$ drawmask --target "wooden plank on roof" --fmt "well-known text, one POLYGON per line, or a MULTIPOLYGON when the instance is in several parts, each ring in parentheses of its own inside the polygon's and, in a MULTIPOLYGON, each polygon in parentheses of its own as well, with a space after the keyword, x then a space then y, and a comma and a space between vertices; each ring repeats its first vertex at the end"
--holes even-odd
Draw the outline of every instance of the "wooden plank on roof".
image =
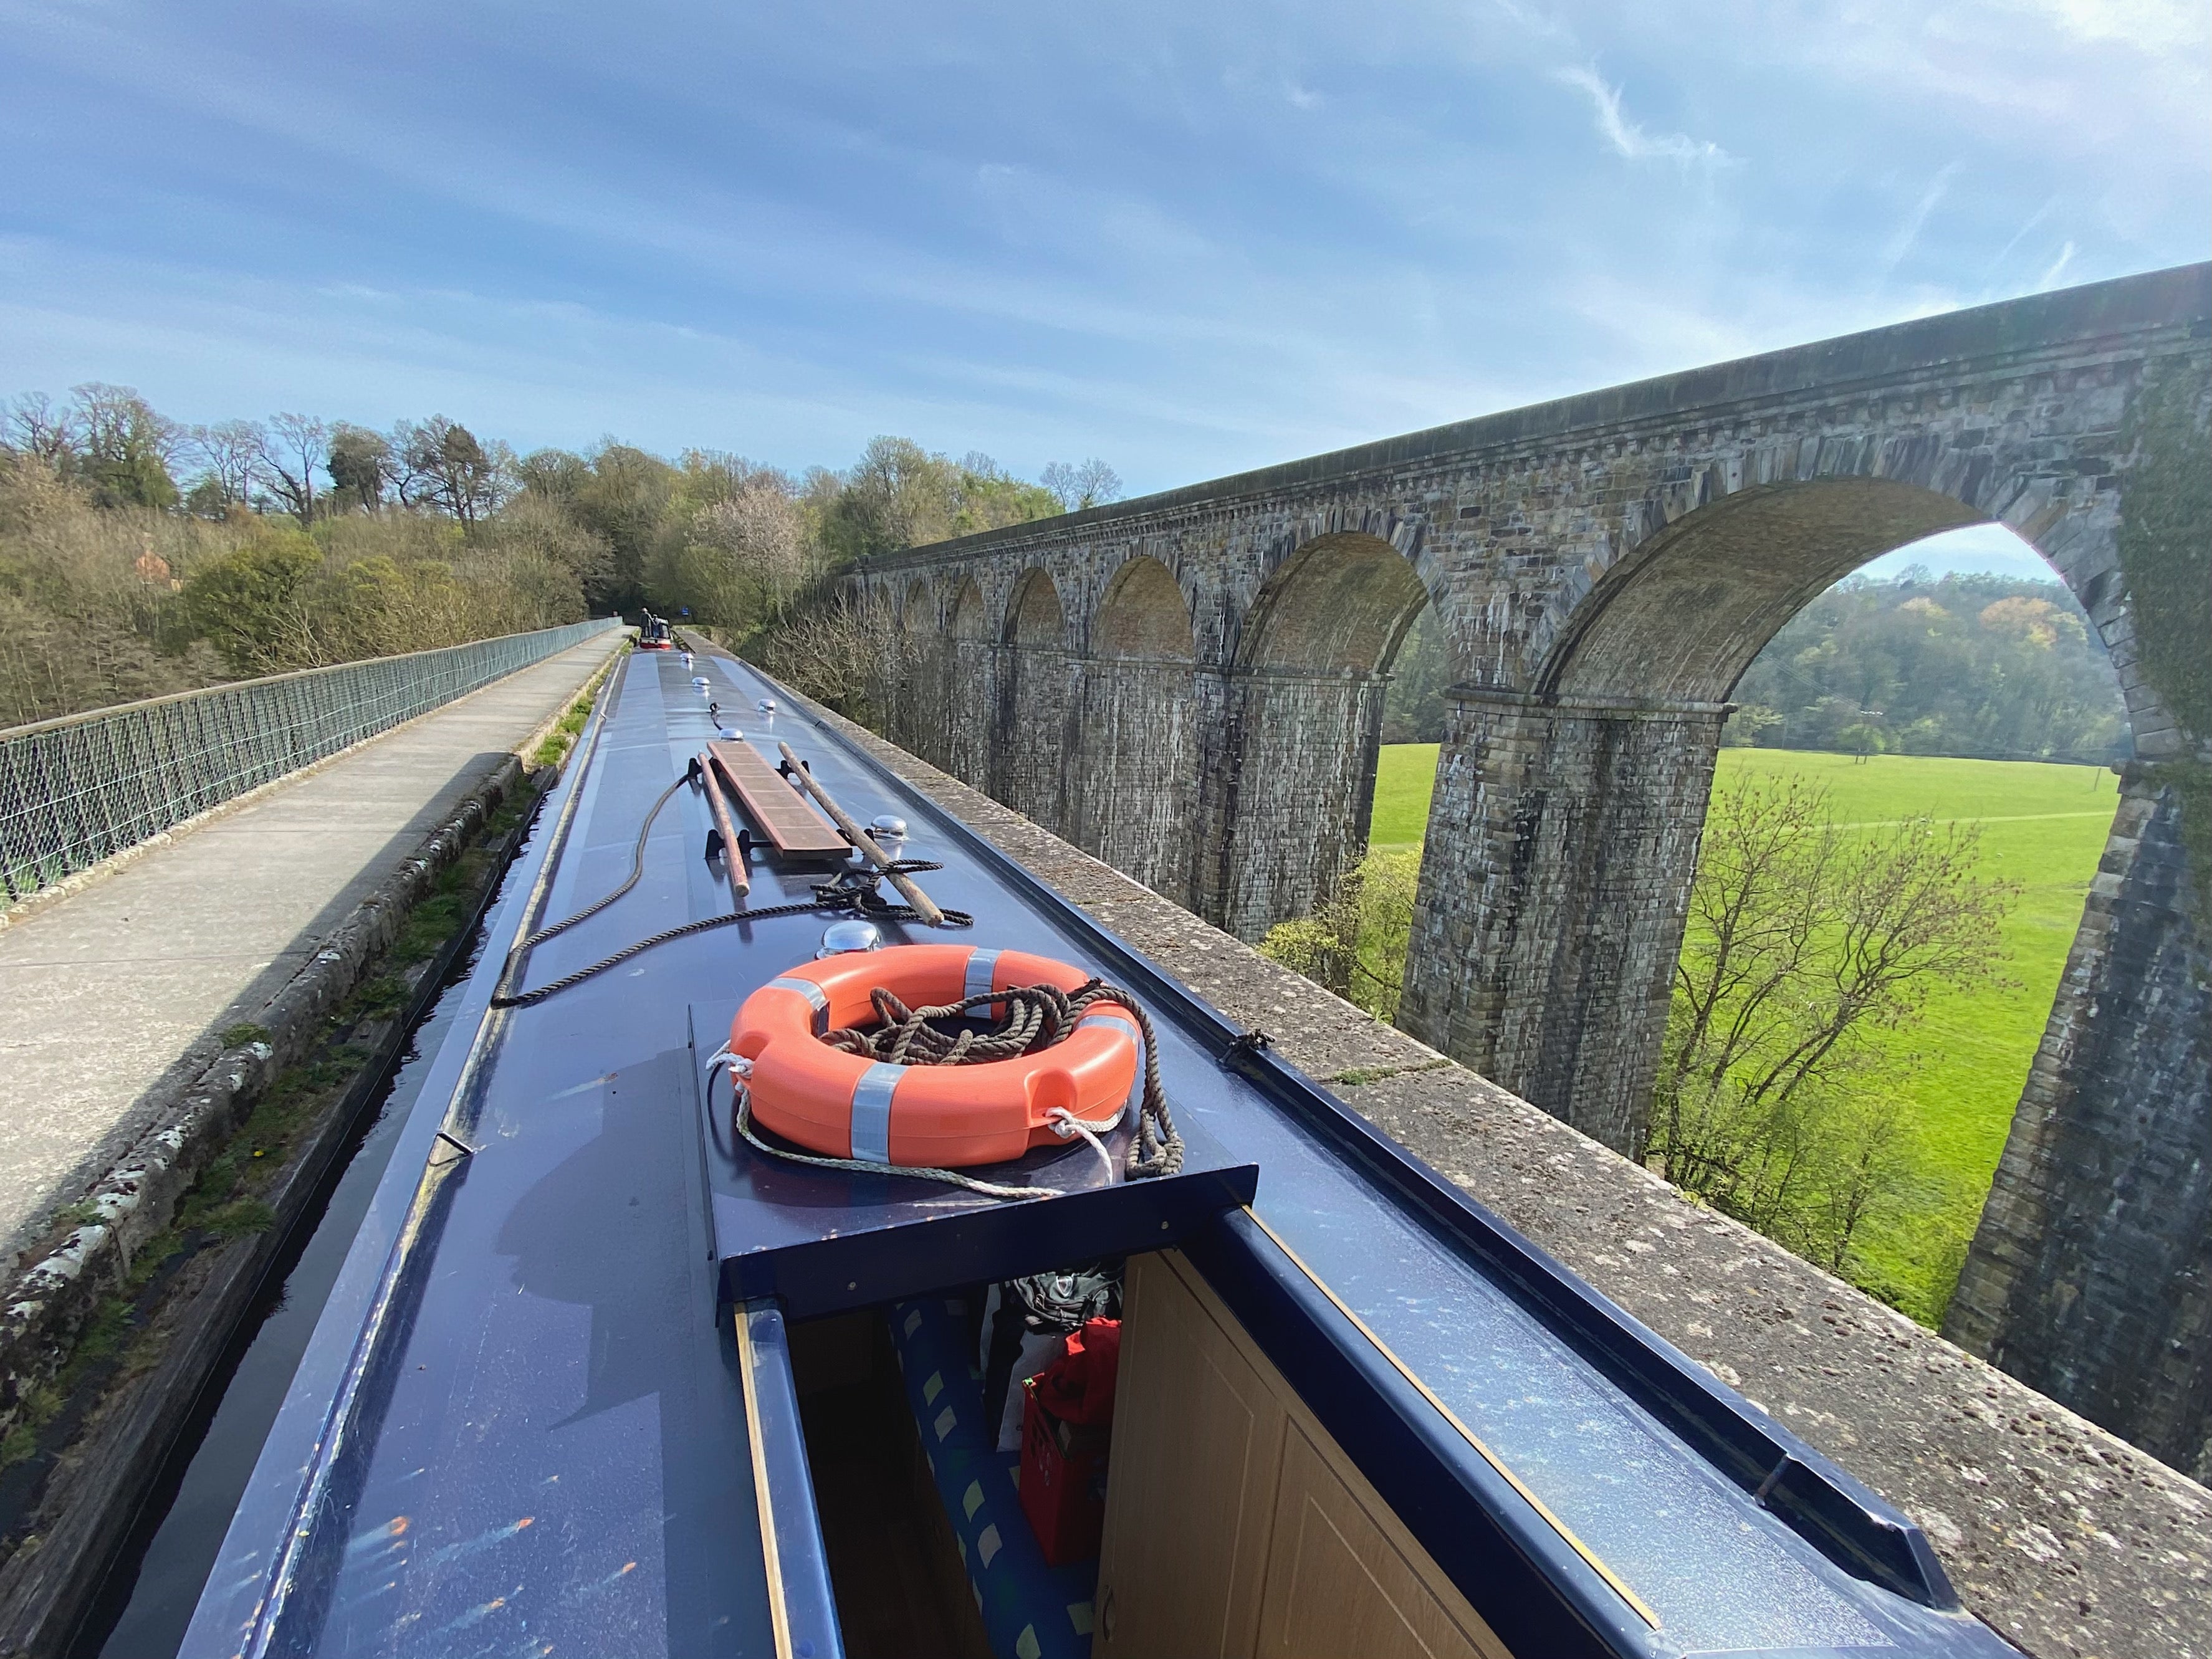
POLYGON ((781 855, 806 858, 832 857, 842 860, 852 850, 842 834, 752 746, 741 741, 715 740, 707 745, 711 757, 756 831, 781 855))

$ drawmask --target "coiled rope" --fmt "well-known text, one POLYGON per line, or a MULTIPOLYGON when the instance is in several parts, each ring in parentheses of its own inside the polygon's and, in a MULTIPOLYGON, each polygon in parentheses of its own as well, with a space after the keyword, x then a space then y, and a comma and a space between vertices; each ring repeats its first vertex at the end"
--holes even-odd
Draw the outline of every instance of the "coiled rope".
MULTIPOLYGON (((1172 1123, 1159 1078, 1157 1039, 1147 1013, 1132 994, 1094 977, 1071 994, 1047 983, 981 993, 945 1005, 909 1009, 890 993, 878 987, 871 994, 880 1023, 871 1027, 832 1030, 820 1039, 831 1047, 872 1060, 901 1065, 956 1065, 986 1063, 1048 1049, 1071 1035, 1081 1017, 1097 1003, 1112 1003, 1132 1013, 1144 1036, 1145 1074, 1139 1121, 1127 1155, 1127 1175, 1133 1179, 1179 1173, 1184 1146, 1172 1123), (963 1019, 973 1010, 1003 1004, 1006 1011, 995 1026, 980 1031, 970 1024, 951 1035, 931 1022, 963 1019)), ((1118 1116, 1096 1122, 1069 1117, 1067 1122, 1100 1133, 1118 1123, 1118 1116)))

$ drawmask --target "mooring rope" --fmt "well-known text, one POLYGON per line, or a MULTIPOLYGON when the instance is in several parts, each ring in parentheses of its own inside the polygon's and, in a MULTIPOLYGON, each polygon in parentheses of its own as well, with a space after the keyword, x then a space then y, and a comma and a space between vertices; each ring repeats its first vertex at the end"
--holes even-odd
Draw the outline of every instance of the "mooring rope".
MULTIPOLYGON (((1143 1034, 1145 1077, 1137 1131, 1129 1148, 1126 1173, 1132 1179, 1179 1173, 1185 1150, 1170 1115, 1159 1077, 1157 1040, 1148 1015, 1132 994, 1094 977, 1071 994, 1048 983, 981 993, 948 1004, 911 1009, 882 987, 870 994, 879 1023, 872 1026, 841 1028, 825 1033, 821 1040, 834 1048, 871 1060, 897 1065, 956 1065, 988 1063, 1048 1049, 1071 1036, 1081 1017, 1099 1002, 1115 1004, 1133 1014, 1143 1034), (954 1035, 933 1023, 964 1019, 972 1010, 1003 1004, 1006 1011, 996 1024, 983 1030, 965 1024, 954 1035)), ((1097 1133, 1114 1127, 1118 1117, 1092 1122, 1066 1115, 1063 1139, 1085 1130, 1097 1133)))

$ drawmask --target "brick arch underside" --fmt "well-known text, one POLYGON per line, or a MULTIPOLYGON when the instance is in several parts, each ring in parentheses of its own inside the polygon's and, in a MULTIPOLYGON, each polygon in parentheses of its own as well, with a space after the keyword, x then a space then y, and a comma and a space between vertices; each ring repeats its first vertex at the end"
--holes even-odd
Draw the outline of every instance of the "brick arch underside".
POLYGON ((1944 494, 1885 479, 1850 477, 1744 490, 1693 513, 1646 539, 1581 602, 1571 627, 1535 677, 1539 695, 1630 696, 1680 702, 1724 701, 1759 651, 1790 619, 1829 586, 1877 556, 1928 536, 1985 520, 1985 515, 1944 494))
POLYGON ((1194 903, 1200 710, 1191 608, 1174 574, 1157 558, 1139 555, 1123 562, 1109 580, 1086 629, 1091 647, 1073 695, 1078 716, 1067 750, 1066 804, 1069 840, 1178 903, 1194 903))
POLYGON ((1339 532, 1308 539, 1281 561, 1244 615, 1228 681, 1231 773, 1222 809, 1228 833, 1218 840, 1216 908, 1230 930, 1249 939, 1282 920, 1309 914, 1364 853, 1370 825, 1388 669, 1429 597, 1413 561, 1393 541, 1364 531, 1339 532))
POLYGON ((1032 567, 1016 583, 1006 617, 989 751, 992 773, 988 792, 1017 811, 1056 830, 1065 822, 1065 769, 1071 705, 1066 622, 1060 598, 1049 573, 1032 567))

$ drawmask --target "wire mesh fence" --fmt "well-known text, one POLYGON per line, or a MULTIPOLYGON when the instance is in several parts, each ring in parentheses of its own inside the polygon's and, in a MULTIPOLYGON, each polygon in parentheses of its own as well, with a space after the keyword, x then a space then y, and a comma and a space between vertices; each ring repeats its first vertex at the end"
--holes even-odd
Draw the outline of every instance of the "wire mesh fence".
POLYGON ((0 732, 0 908, 219 805, 619 625, 614 619, 599 619, 550 629, 230 684, 0 732))

